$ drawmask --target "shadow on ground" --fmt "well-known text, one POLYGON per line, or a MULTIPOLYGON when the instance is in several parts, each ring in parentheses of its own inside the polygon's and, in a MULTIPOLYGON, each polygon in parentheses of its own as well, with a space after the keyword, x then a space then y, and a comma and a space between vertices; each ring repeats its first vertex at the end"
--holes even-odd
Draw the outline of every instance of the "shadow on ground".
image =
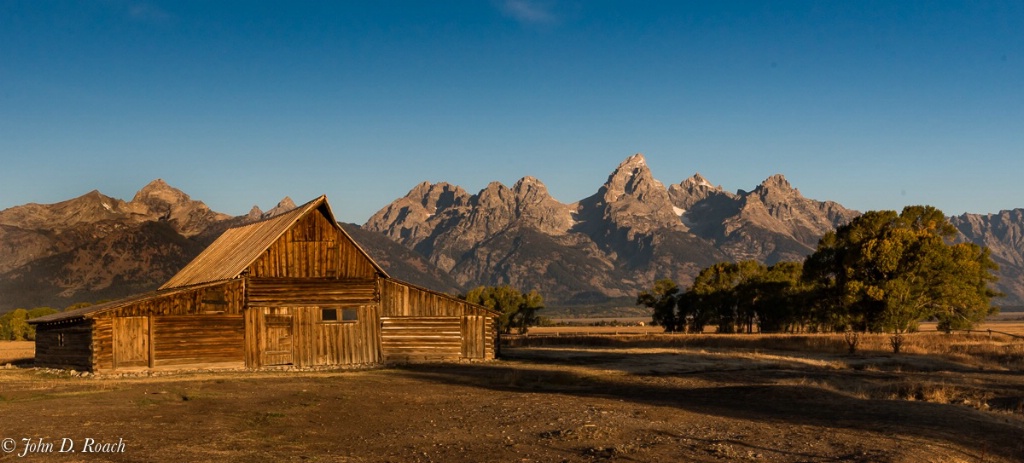
MULTIPOLYGON (((500 390, 607 398, 642 404, 674 407, 697 413, 759 422, 847 429, 875 433, 897 441, 906 437, 922 438, 939 444, 950 443, 968 461, 984 461, 985 455, 996 455, 1013 460, 1024 460, 1024 427, 1018 417, 979 411, 965 406, 901 400, 873 400, 854 397, 812 385, 778 384, 780 376, 804 377, 809 373, 828 376, 831 372, 811 369, 784 371, 786 365, 754 359, 733 358, 727 370, 684 370, 663 374, 657 371, 635 372, 637 364, 643 365, 647 359, 643 353, 588 357, 585 349, 568 349, 566 355, 558 357, 525 355, 523 361, 515 360, 517 353, 510 352, 512 360, 483 364, 465 364, 434 366, 411 366, 402 368, 403 373, 423 380, 500 390), (616 369, 631 372, 626 374, 601 374, 616 369)), ((711 361, 696 352, 677 359, 683 365, 711 361)))

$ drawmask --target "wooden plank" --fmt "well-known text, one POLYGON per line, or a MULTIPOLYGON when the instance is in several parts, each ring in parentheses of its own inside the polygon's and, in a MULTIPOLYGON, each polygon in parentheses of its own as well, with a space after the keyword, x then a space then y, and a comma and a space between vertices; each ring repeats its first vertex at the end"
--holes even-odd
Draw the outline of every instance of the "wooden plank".
POLYGON ((113 337, 114 369, 129 367, 149 366, 149 317, 115 317, 113 321, 113 337))
POLYGON ((386 363, 398 363, 434 361, 459 359, 462 351, 461 326, 462 321, 460 317, 381 317, 381 351, 386 363))
POLYGON ((151 369, 155 367, 155 351, 153 339, 154 333, 153 315, 152 314, 147 317, 147 324, 149 328, 147 331, 148 343, 147 341, 148 349, 148 362, 147 366, 151 369))
POLYGON ((248 295, 250 304, 258 306, 303 306, 354 305, 374 303, 379 297, 374 280, 370 279, 355 280, 315 279, 278 278, 274 279, 264 278, 254 278, 249 281, 248 295))

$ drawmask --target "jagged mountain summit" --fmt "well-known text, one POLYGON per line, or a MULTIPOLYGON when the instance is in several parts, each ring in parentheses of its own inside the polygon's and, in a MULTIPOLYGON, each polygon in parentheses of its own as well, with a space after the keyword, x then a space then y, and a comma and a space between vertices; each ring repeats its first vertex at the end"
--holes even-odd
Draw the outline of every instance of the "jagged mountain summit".
POLYGON ((570 303, 631 296, 658 277, 670 277, 685 284, 692 280, 700 268, 722 260, 754 259, 766 262, 801 258, 811 252, 820 236, 858 214, 835 203, 806 199, 780 175, 771 177, 750 192, 728 193, 698 174, 668 188, 654 178, 642 154, 633 154, 616 167, 596 193, 573 204, 562 204, 550 196, 542 182, 527 176, 510 188, 495 182, 474 196, 451 184, 423 182, 372 216, 363 227, 381 233, 415 251, 449 272, 463 285, 510 284, 539 289, 557 303, 570 303))

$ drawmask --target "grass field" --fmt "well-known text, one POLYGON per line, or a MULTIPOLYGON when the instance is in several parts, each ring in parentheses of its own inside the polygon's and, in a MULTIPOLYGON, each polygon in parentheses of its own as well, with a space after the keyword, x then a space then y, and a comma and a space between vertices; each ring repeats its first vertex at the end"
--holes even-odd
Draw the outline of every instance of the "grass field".
POLYGON ((34 341, 0 341, 0 368, 8 363, 27 364, 34 356, 34 341))

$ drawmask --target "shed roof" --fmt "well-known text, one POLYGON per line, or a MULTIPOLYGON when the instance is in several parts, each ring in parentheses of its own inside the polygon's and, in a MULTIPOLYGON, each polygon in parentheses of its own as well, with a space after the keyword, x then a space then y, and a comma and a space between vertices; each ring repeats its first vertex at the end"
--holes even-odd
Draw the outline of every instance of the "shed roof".
POLYGON ((192 290, 215 286, 228 282, 223 280, 192 286, 157 290, 130 296, 120 299, 103 303, 35 318, 28 320, 29 324, 38 324, 62 321, 67 322, 91 318, 101 313, 130 305, 139 302, 192 290))
POLYGON ((320 210, 329 221, 336 228, 368 259, 379 274, 388 277, 386 272, 352 239, 336 221, 325 196, 323 195, 290 211, 271 218, 227 230, 215 241, 159 289, 166 289, 193 285, 239 277, 243 271, 255 262, 268 248, 300 219, 313 211, 320 210))

